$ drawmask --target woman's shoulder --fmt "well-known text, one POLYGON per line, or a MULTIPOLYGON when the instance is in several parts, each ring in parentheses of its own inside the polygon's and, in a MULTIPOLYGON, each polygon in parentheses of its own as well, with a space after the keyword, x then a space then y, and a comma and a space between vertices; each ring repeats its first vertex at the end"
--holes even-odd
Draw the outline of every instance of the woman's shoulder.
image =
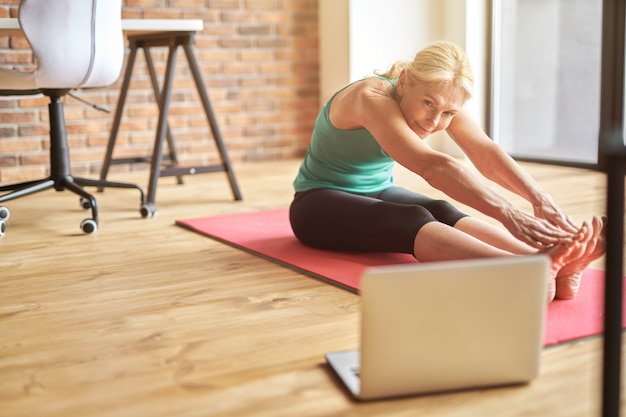
POLYGON ((353 83, 351 87, 352 87, 357 91, 364 93, 371 93, 384 95, 391 96, 395 90, 395 80, 392 80, 378 76, 372 76, 363 79, 357 82, 353 83))
POLYGON ((333 125, 341 129, 354 129, 364 127, 369 119, 377 113, 384 112, 388 105, 396 105, 395 98, 395 87, 385 79, 378 77, 368 77, 351 84, 336 94, 331 101, 329 111, 328 109, 329 118, 333 125))
POLYGON ((361 103, 369 99, 374 98, 386 97, 393 98, 395 95, 395 83, 391 80, 386 79, 378 76, 372 76, 360 80, 350 84, 338 92, 334 98, 334 101, 353 102, 361 103))

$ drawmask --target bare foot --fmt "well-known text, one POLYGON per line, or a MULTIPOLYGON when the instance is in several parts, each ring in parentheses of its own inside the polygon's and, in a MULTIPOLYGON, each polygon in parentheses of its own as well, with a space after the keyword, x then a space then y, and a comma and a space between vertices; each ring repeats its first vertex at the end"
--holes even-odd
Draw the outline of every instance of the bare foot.
POLYGON ((570 253, 565 264, 558 272, 556 279, 555 297, 558 299, 570 299, 575 297, 580 286, 581 277, 584 270, 592 262, 600 257, 605 253, 606 245, 604 235, 606 224, 606 219, 595 216, 590 224, 586 221, 581 229, 581 233, 570 253))
POLYGON ((566 240, 555 245, 539 253, 547 255, 551 258, 551 266, 547 286, 547 303, 553 301, 556 295, 556 279, 559 272, 566 264, 570 258, 570 254, 575 247, 575 242, 571 240, 566 240))

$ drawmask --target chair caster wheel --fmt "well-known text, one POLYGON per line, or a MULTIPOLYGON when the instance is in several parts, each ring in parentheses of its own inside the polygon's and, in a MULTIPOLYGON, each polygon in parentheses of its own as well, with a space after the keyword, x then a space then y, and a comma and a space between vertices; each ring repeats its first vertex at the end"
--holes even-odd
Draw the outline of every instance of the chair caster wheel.
POLYGON ((86 210, 91 209, 91 202, 89 199, 82 197, 80 199, 80 204, 82 208, 86 210))
POLYGON ((152 217, 156 214, 157 210, 154 204, 150 203, 143 203, 140 209, 141 216, 144 218, 148 217, 152 217))
POLYGON ((5 221, 10 217, 10 212, 8 208, 3 206, 0 206, 0 220, 5 221))
POLYGON ((82 221, 81 226, 80 226, 83 232, 87 234, 91 234, 97 231, 98 227, 97 223, 95 220, 91 219, 86 219, 82 221))
POLYGON ((6 231, 6 224, 4 220, 0 220, 0 237, 4 235, 6 231))

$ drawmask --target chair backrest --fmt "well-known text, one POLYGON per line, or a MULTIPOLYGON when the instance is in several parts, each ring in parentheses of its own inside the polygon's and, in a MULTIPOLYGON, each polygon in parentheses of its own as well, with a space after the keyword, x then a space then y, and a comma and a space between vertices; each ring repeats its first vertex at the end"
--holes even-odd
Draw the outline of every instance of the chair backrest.
POLYGON ((106 86, 112 84, 120 75, 124 58, 124 41, 121 23, 121 0, 21 0, 18 12, 18 18, 22 29, 33 50, 37 65, 37 88, 61 89, 70 88, 106 86))

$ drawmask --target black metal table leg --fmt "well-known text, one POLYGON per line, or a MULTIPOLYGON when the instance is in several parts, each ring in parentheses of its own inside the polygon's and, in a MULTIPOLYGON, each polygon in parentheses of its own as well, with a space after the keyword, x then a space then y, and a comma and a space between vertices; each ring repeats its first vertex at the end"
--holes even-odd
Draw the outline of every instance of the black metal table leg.
MULTIPOLYGON (((110 167, 113 161, 112 157, 120 125, 124 107, 129 88, 138 48, 136 43, 131 41, 130 44, 130 50, 127 65, 124 76, 112 125, 106 152, 101 170, 100 179, 104 181, 107 178, 110 167)), ((99 192, 103 191, 103 187, 98 187, 99 192)))
POLYGON ((202 80, 201 74, 190 43, 183 44, 183 46, 187 59, 193 75, 200 98, 202 102, 207 118, 221 158, 224 165, 224 169, 228 176, 232 192, 236 200, 243 200, 235 178, 233 169, 224 144, 210 101, 202 80))
POLYGON ((176 61, 176 51, 177 49, 175 45, 170 45, 163 88, 159 102, 160 111, 153 153, 151 161, 149 185, 147 195, 147 200, 148 204, 155 204, 156 192, 162 159, 163 141, 167 127, 167 117, 169 113, 169 109, 174 72, 176 61))

